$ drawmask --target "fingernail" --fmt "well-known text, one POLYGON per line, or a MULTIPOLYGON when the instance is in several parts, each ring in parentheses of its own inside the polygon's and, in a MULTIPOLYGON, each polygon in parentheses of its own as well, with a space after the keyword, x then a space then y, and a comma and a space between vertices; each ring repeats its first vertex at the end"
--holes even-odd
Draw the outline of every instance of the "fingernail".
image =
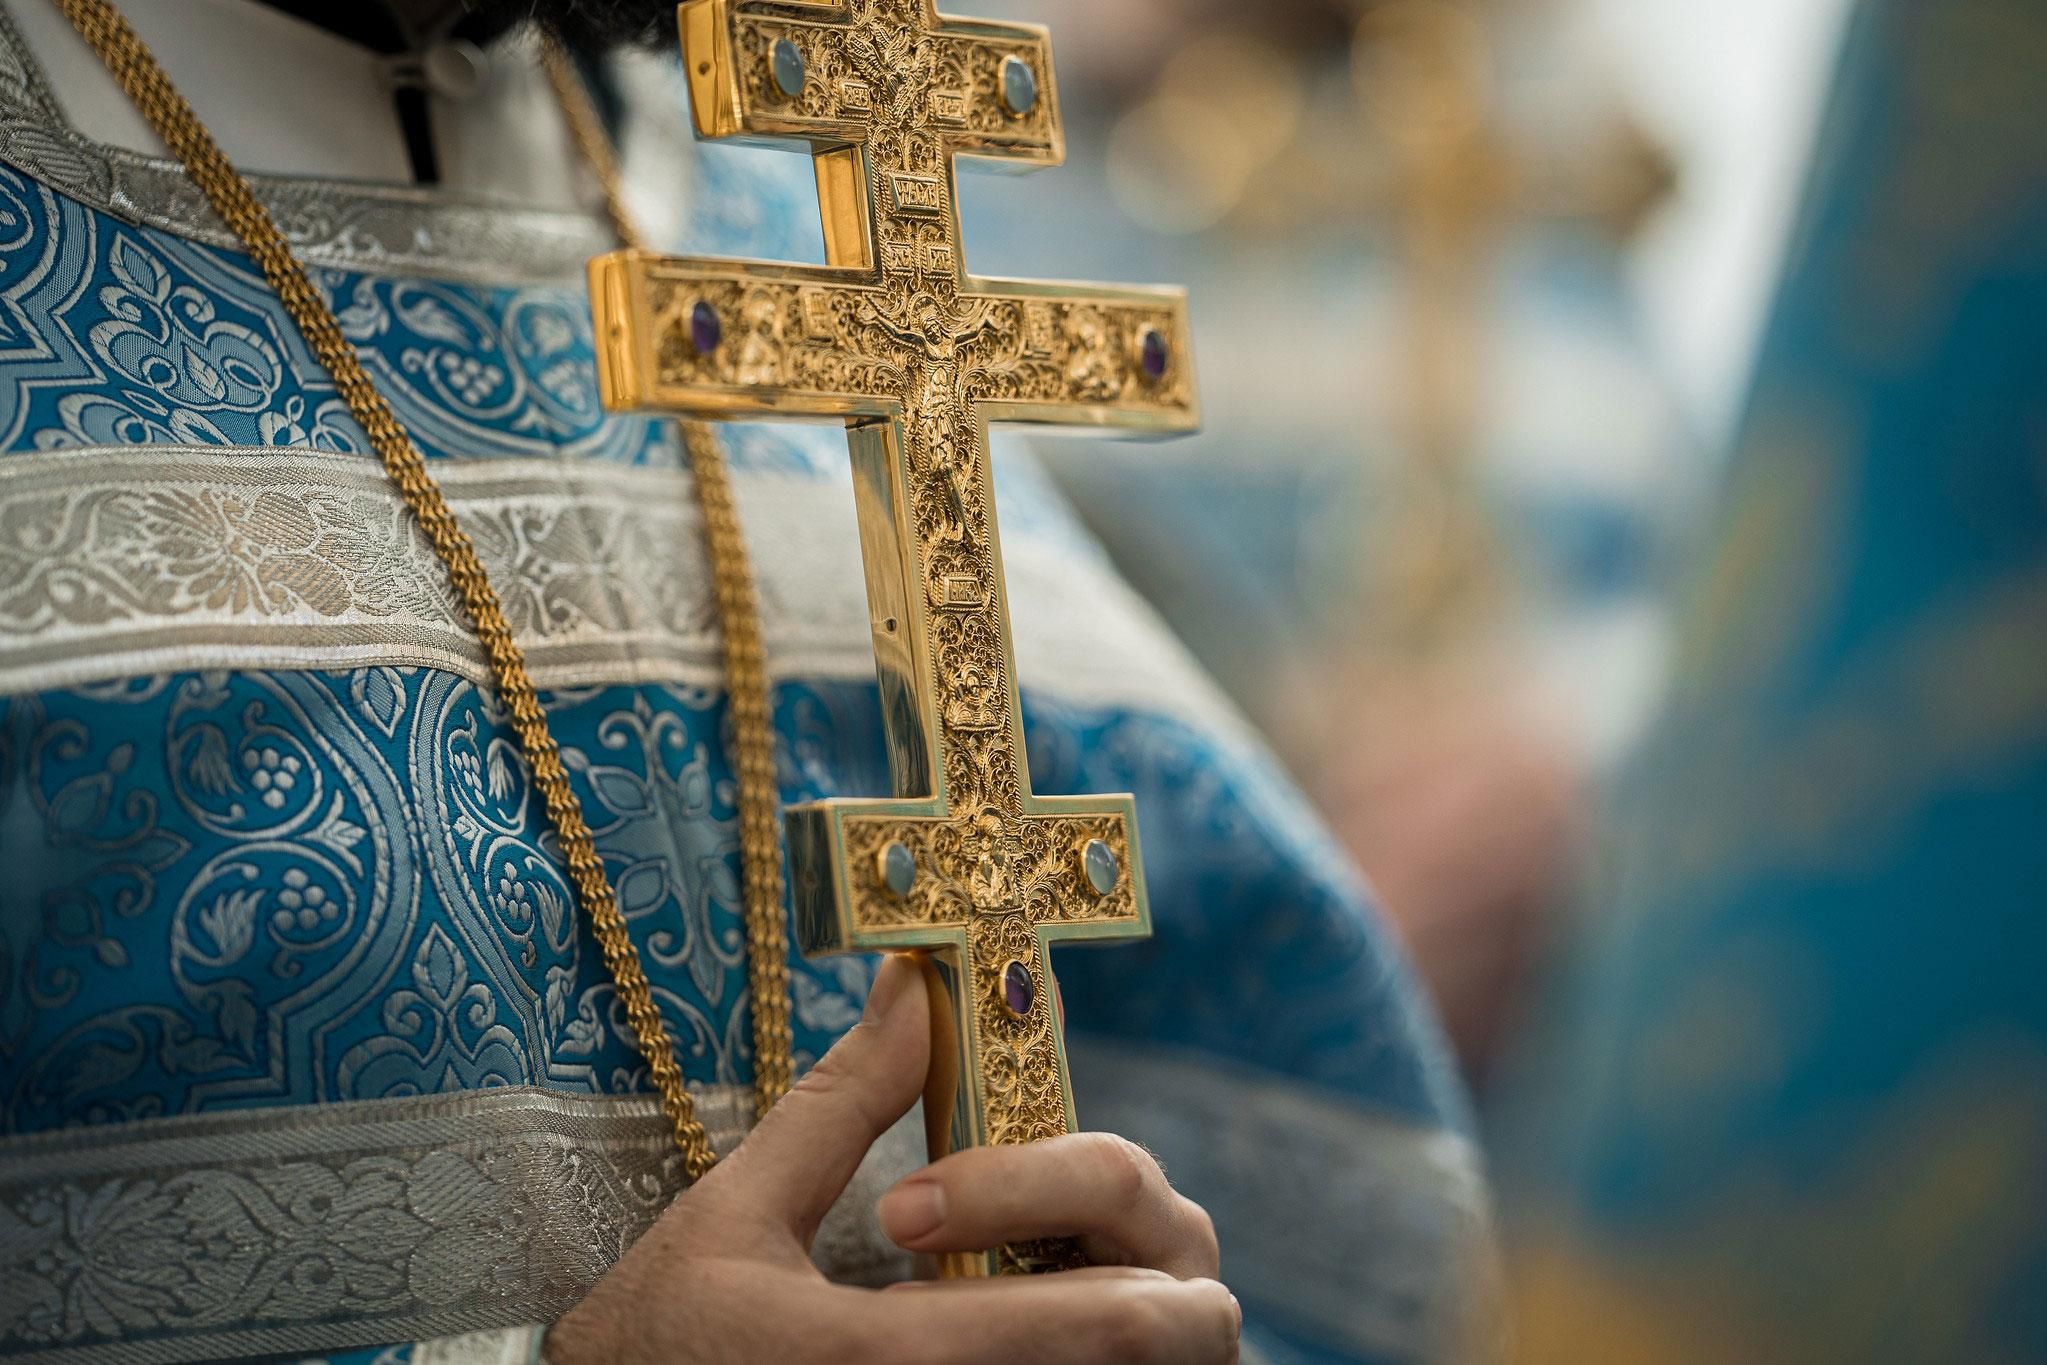
POLYGON ((1243 1313, 1240 1304, 1235 1295, 1230 1295, 1237 1333, 1241 1337, 1243 1322, 1243 1313))
POLYGON ((872 1021, 885 1015, 902 990, 906 978, 913 973, 908 963, 897 954, 885 957, 873 981, 864 1009, 863 1018, 872 1021))
POLYGON ((899 1244, 906 1245, 931 1233, 945 1221, 946 1199, 943 1187, 935 1181, 912 1178, 896 1186, 879 1201, 877 1211, 884 1230, 890 1238, 899 1244))

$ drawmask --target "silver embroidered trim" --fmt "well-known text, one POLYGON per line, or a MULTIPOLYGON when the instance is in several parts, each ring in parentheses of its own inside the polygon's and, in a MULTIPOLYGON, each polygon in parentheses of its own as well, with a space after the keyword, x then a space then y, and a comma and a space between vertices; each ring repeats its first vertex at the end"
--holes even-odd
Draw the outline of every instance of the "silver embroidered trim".
POLYGON ((1476 1144, 1451 1132, 1364 1111, 1277 1079, 1228 1070, 1180 1054, 1074 1037, 1069 1042, 1070 1064, 1083 1127, 1119 1132, 1157 1153, 1175 1185, 1208 1208, 1223 1250, 1223 1278, 1250 1306, 1274 1311, 1293 1328, 1355 1355, 1412 1361, 1487 1360, 1496 1300, 1489 1193, 1476 1144))
MULTIPOLYGON (((248 177, 297 254, 311 264, 392 274, 426 274, 493 284, 552 283, 579 279, 589 258, 615 246, 606 222, 594 214, 538 210, 429 190, 256 173, 248 177)), ((99 143, 70 127, 33 56, 4 7, 0 7, 0 159, 74 200, 130 221, 226 249, 243 249, 178 163, 99 143)))
MULTIPOLYGON (((373 461, 300 450, 211 447, 154 447, 10 456, 0 463, 0 692, 177 669, 427 665, 487 682, 488 666, 427 543, 373 461)), ((685 475, 546 459, 449 464, 436 472, 463 526, 477 545, 538 683, 549 687, 662 681, 715 684, 723 673, 697 516, 685 475)), ((856 580, 852 594, 780 593, 771 574, 772 647, 800 634, 803 662, 830 655, 828 672, 857 676, 872 666, 856 580)))
MULTIPOLYGON (((0 1354, 16 1360, 117 1365, 332 1351, 549 1322, 573 1304, 683 1188, 681 1162, 655 1098, 574 1096, 521 1088, 295 1108, 241 1110, 0 1139, 0 1354)), ((820 1233, 814 1257, 835 1278, 872 1285, 904 1276, 909 1260, 882 1237, 872 1211, 876 1196, 921 1160, 921 1121, 914 1111, 878 1144, 820 1233)), ((727 1152, 752 1124, 751 1090, 718 1085, 691 1092, 716 1147, 727 1152)))
MULTIPOLYGON (((487 683, 489 670, 432 553, 374 461, 295 448, 151 446, 22 453, 0 459, 0 695, 182 669, 431 666, 487 683)), ((537 684, 547 688, 656 682, 721 688, 723 664, 698 515, 686 472, 554 459, 441 462, 435 474, 489 570, 537 684)), ((1020 674, 1028 689, 1082 704, 1125 705, 1180 717, 1218 736, 1244 733, 1241 721, 1138 597, 1093 557, 1022 533, 1004 540, 1020 674)), ((777 678, 869 679, 873 648, 851 494, 844 479, 744 470, 734 478, 754 556, 770 670, 777 678)))
POLYGON ((411 1354, 410 1365, 533 1365, 540 1360, 540 1351, 545 1330, 541 1327, 522 1327, 465 1334, 416 1344, 411 1354))

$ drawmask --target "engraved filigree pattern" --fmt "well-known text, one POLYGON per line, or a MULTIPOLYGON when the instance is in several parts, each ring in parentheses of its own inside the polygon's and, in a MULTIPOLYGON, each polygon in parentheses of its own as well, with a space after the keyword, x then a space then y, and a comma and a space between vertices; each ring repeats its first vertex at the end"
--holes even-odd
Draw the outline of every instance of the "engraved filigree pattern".
POLYGON ((886 160, 937 174, 947 173, 940 133, 956 150, 1051 147, 1058 137, 1052 104, 1044 99, 1019 116, 1002 105, 998 95, 1002 62, 1012 56, 1031 67, 1040 87, 1050 89, 1049 55, 1042 39, 1031 31, 962 24, 957 31, 929 31, 927 14, 919 0, 855 0, 850 23, 816 20, 813 7, 762 5, 735 16, 734 43, 748 106, 797 131, 827 134, 830 125, 867 133, 886 160), (797 98, 786 98, 773 83, 770 50, 778 38, 793 42, 805 58, 808 80, 797 98))
POLYGON ((1122 868, 1131 865, 1124 822, 1116 815, 1003 818, 1000 811, 988 810, 977 820, 848 818, 843 825, 848 866, 854 868, 850 919, 858 931, 885 931, 892 928, 965 926, 974 914, 1018 914, 1028 925, 1134 921, 1139 917, 1132 880, 1123 877, 1106 896, 1080 889, 1079 852, 1091 839, 1107 843, 1122 868), (908 894, 899 896, 886 889, 877 872, 883 848, 895 841, 909 849, 921 873, 908 894))
MULTIPOLYGON (((1047 42, 1034 28, 937 18, 924 0, 854 0, 841 11, 762 0, 697 0, 683 14, 697 118, 706 134, 810 139, 817 149, 831 269, 622 255, 599 267, 599 333, 617 342, 606 363, 609 402, 701 413, 773 413, 883 420, 886 469, 889 507, 862 511, 881 533, 867 544, 877 625, 909 649, 881 666, 901 671, 917 705, 893 716, 903 752, 935 758, 935 772, 903 764, 898 789, 927 802, 880 811, 838 802, 828 837, 794 842, 792 860, 829 859, 843 877, 797 866, 798 886, 835 886, 835 914, 814 916, 813 950, 918 945, 964 953, 956 977, 967 1073, 973 1076, 981 1141, 1016 1143, 1066 1132, 1071 1115, 1047 945, 1063 937, 1141 936, 1148 924, 1127 803, 1111 798, 1049 811, 1033 802, 1026 773, 984 422, 988 417, 1167 430, 1192 425, 1194 401, 1183 300, 1177 291, 977 281, 963 272, 952 161, 956 152, 1055 163, 1062 145, 1047 42), (1080 852, 1091 839, 1108 845, 1121 872, 1105 894, 1088 884, 1080 852), (1019 110, 1003 100, 1000 73, 1010 59, 1028 66, 1038 96, 1019 110), (889 844, 902 843, 919 870, 905 894, 889 890, 881 859, 889 844), (1005 974, 1021 964, 1031 990, 1005 991, 1005 974), (801 53, 802 82, 788 81, 787 43, 801 53)), ((1018 1248, 997 1264, 1019 1266, 1040 1253, 1018 1248)))
POLYGON ((1186 354, 1183 317, 1172 299, 1108 294, 1071 299, 949 289, 939 273, 902 268, 881 286, 818 282, 765 269, 746 275, 667 259, 647 266, 651 335, 650 396, 663 405, 743 411, 770 407, 877 415, 896 410, 914 377, 941 383, 928 397, 1080 412, 1103 406, 1166 417, 1186 411, 1193 399, 1190 368, 1169 358, 1186 354), (726 333, 718 346, 705 353, 691 343, 691 313, 700 300, 717 312, 726 333), (1167 340, 1168 369, 1154 381, 1140 366, 1142 338, 1153 330, 1167 340), (917 357, 951 361, 943 370, 922 371, 917 357))
POLYGON ((1080 852, 1090 840, 1101 839, 1126 867, 1130 857, 1124 823, 1118 816, 1018 816, 990 806, 972 818, 848 818, 843 825, 848 865, 854 869, 851 916, 856 929, 871 931, 914 929, 963 931, 967 950, 968 1025, 978 1072, 985 1136, 990 1143, 1023 1142, 1066 1132, 1067 1099, 1055 1029, 1050 964, 1039 929, 1087 922, 1141 924, 1132 879, 1124 877, 1105 895, 1094 894, 1080 874, 1080 852), (890 892, 878 874, 882 852, 893 841, 908 847, 921 872, 906 896, 890 892), (1030 1008, 1020 1017, 1005 997, 1004 972, 1017 961, 1029 968, 1034 987, 1030 1008))
POLYGON ((1013 913, 975 916, 968 928, 969 988, 986 1138, 989 1143, 1014 1143, 1056 1136, 1067 1131, 1067 1095, 1053 1018, 1054 994, 1043 986, 1050 980, 1048 959, 1036 934, 1022 916, 1013 913), (1011 962, 1027 963, 1035 986, 1029 1010, 1020 1017, 1004 1002, 1004 975, 1011 962))

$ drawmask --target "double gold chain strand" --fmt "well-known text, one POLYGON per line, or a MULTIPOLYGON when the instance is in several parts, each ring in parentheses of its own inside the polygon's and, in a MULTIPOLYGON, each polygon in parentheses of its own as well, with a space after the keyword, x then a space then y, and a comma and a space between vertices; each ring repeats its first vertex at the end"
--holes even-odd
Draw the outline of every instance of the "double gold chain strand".
MULTIPOLYGON (((731 732, 730 750, 737 776, 757 1114, 764 1114, 793 1083, 786 931, 782 911, 784 888, 779 832, 770 694, 754 583, 724 453, 707 424, 678 422, 703 523, 721 625, 731 732)), ((568 54, 550 38, 542 44, 544 67, 575 141, 601 188, 606 210, 621 246, 643 248, 646 240, 624 201, 614 147, 568 54)))
MULTIPOLYGON (((348 344, 329 306, 310 282, 267 212, 122 15, 105 0, 55 1, 187 171, 259 267, 370 440, 387 473, 445 567, 488 659, 501 703, 505 706, 562 849, 577 896, 591 924, 692 1181, 701 1177, 717 1160, 704 1128, 696 1118, 665 1026, 529 677, 486 572, 411 440, 348 344)), ((740 590, 718 583, 721 612, 734 602, 751 618, 751 586, 718 451, 706 434, 688 442, 693 465, 717 462, 724 517, 732 522, 726 555, 713 551, 714 574, 735 545, 739 552, 740 590)), ((758 626, 738 653, 759 661, 758 626)), ((788 1043, 783 1042, 779 1072, 786 1087, 788 1043)), ((749 897, 749 945, 759 938, 749 897)), ((764 1078, 775 1073, 771 1058, 761 1057, 759 1070, 764 1078)), ((780 938, 778 871, 775 937, 780 938)), ((782 1038, 787 1039, 786 1004, 782 1011, 782 1038)))

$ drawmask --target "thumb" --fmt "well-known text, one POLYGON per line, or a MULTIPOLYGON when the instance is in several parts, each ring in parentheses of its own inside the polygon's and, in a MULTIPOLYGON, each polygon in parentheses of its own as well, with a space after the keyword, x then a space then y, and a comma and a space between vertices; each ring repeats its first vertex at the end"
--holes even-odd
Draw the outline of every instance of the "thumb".
POLYGON ((929 1010, 922 963, 910 954, 890 954, 875 978, 862 1019, 778 1102, 728 1160, 715 1168, 706 1183, 717 1181, 721 1197, 749 1204, 762 1216, 786 1224, 807 1246, 827 1210, 841 1193, 872 1144, 908 1110, 923 1090, 929 1058, 929 1010))

